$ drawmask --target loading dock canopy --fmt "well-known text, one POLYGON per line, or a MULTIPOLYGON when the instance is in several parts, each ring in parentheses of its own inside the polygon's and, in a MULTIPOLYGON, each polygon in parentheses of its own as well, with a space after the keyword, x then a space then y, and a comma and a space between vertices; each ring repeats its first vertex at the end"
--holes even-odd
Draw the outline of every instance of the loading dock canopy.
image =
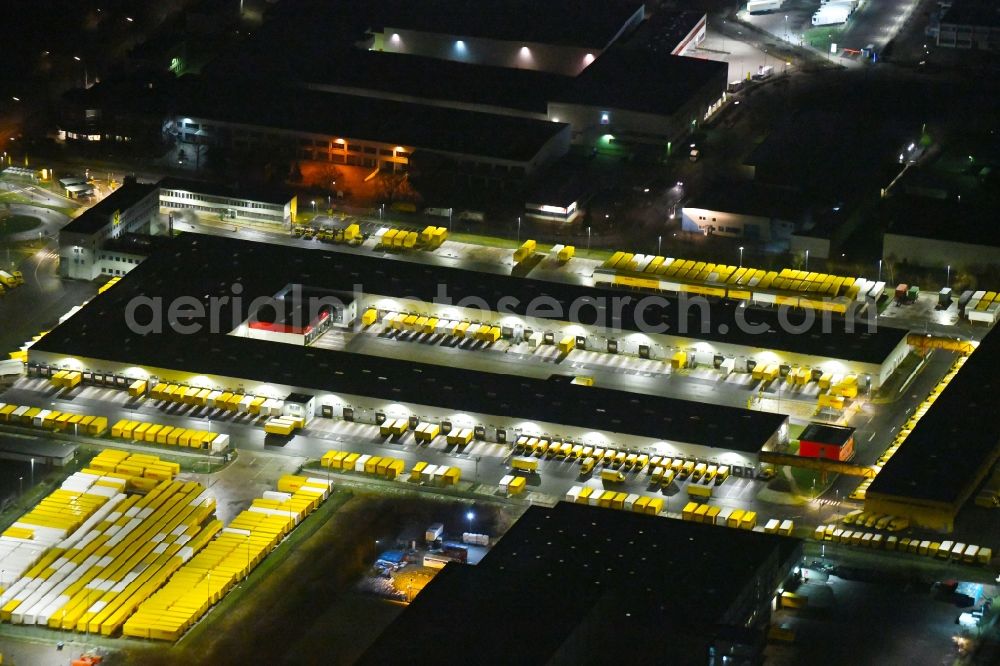
MULTIPOLYGON (((409 279, 431 268, 406 262, 378 260, 184 233, 138 267, 116 285, 33 345, 32 353, 43 352, 137 366, 169 369, 299 387, 319 392, 362 396, 389 403, 402 402, 463 412, 498 415, 755 454, 787 423, 783 415, 572 384, 568 379, 542 380, 264 341, 212 332, 208 325, 191 334, 177 334, 168 325, 162 334, 141 335, 131 330, 124 314, 127 304, 138 296, 161 297, 164 304, 189 295, 228 297, 219 314, 220 322, 245 320, 245 311, 234 320, 231 285, 239 282, 243 287, 241 306, 245 309, 259 295, 273 294, 294 279, 318 280, 332 273, 336 280, 364 282, 403 290, 395 271, 402 270, 409 279), (337 266, 352 272, 336 274, 337 266)), ((490 277, 454 270, 444 277, 452 285, 490 277)))

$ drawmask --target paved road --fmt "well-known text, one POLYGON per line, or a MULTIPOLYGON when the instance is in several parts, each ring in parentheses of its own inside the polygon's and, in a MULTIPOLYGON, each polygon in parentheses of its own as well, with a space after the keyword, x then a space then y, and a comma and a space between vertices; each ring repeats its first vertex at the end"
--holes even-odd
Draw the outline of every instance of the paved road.
POLYGON ((23 262, 19 267, 24 276, 25 283, 7 293, 0 301, 0 351, 6 358, 6 352, 16 350, 33 336, 55 326, 62 315, 96 294, 98 286, 93 283, 60 279, 57 274, 58 258, 56 242, 51 241, 43 249, 23 262))

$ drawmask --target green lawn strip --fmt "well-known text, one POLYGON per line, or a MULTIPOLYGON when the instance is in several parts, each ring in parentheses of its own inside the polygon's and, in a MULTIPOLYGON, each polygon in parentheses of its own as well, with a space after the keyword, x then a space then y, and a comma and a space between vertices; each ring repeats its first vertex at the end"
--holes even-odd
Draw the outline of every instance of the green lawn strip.
POLYGON ((198 640, 199 636, 206 630, 218 631, 223 629, 221 623, 227 615, 227 610, 255 593, 255 586, 266 576, 273 572, 295 548, 314 535, 353 495, 350 491, 334 489, 320 507, 305 519, 270 553, 253 570, 247 578, 232 589, 193 627, 182 637, 180 644, 186 646, 198 640))

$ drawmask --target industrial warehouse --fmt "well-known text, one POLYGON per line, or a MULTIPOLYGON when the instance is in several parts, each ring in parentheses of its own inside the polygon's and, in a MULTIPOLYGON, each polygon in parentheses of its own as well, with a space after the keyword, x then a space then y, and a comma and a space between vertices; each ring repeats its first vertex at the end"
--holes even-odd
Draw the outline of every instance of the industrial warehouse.
MULTIPOLYGON (((137 283, 147 288, 162 283, 164 300, 194 293, 232 298, 233 294, 217 285, 241 283, 245 304, 258 297, 277 298, 291 285, 343 295, 340 326, 352 326, 355 313, 368 326, 380 318, 425 318, 422 328, 435 318, 431 334, 450 321, 465 334, 474 321, 489 326, 489 337, 527 339, 616 354, 623 354, 685 365, 731 366, 734 371, 746 371, 773 364, 775 374, 787 374, 791 366, 811 368, 813 374, 828 372, 857 375, 861 389, 876 388, 885 381, 908 350, 905 331, 881 326, 870 332, 864 324, 854 323, 861 331, 849 331, 848 323, 835 317, 815 318, 769 309, 745 307, 729 300, 703 299, 691 304, 679 299, 653 303, 620 291, 483 273, 397 260, 388 263, 376 258, 347 253, 321 252, 213 237, 186 236, 176 242, 177 254, 164 253, 137 283), (274 267, 269 271, 257 270, 265 265, 274 267)), ((226 331, 242 336, 302 343, 312 321, 299 321, 300 335, 274 335, 273 326, 246 323, 255 312, 248 312, 227 323, 226 331)))
POLYGON ((665 660, 676 663, 757 663, 776 595, 802 557, 801 540, 589 507, 563 502, 551 509, 532 507, 476 567, 450 563, 365 654, 364 664, 400 663, 399 645, 406 645, 405 661, 426 662, 439 652, 436 627, 449 626, 448 644, 460 654, 475 654, 491 664, 510 654, 512 635, 494 629, 523 612, 525 600, 531 599, 538 621, 521 623, 516 630, 519 657, 527 663, 647 663, 665 660), (705 599, 705 604, 690 604, 692 598, 705 599))
POLYGON ((926 412, 919 419, 898 450, 889 460, 867 490, 864 504, 867 510, 908 517, 915 524, 932 529, 951 532, 955 518, 1000 457, 1000 424, 992 414, 997 385, 996 369, 1000 363, 1000 335, 989 333, 926 412))
MULTIPOLYGON (((556 434, 571 441, 612 442, 669 453, 678 452, 753 472, 763 449, 780 448, 787 440, 787 416, 576 385, 567 377, 542 380, 353 354, 300 345, 275 343, 271 337, 275 322, 249 336, 241 323, 234 332, 213 333, 207 328, 186 336, 169 327, 160 335, 142 335, 130 329, 124 314, 136 296, 159 298, 165 303, 193 294, 232 296, 229 285, 240 283, 248 307, 256 296, 279 294, 289 283, 305 283, 330 292, 363 280, 366 271, 399 297, 430 286, 429 278, 457 285, 470 281, 465 272, 404 262, 385 262, 337 253, 321 253, 207 236, 181 235, 173 247, 153 257, 29 349, 29 374, 48 376, 62 369, 80 373, 84 382, 100 377, 104 385, 127 386, 136 380, 155 380, 195 387, 284 400, 288 408, 288 394, 301 393, 302 419, 318 415, 365 423, 381 423, 389 419, 434 421, 444 430, 472 428, 483 440, 513 443, 519 434, 556 434), (273 271, 256 270, 265 254, 272 258, 273 271)), ((252 313, 222 306, 220 321, 245 322, 252 313)), ((505 277, 514 286, 548 291, 548 284, 505 277)), ((349 323, 354 302, 342 311, 322 318, 349 323)))

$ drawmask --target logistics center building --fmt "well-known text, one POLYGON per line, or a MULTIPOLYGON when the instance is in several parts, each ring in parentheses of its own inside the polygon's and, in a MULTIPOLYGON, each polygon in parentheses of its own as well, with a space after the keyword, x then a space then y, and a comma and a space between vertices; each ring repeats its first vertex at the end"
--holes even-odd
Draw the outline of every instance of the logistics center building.
POLYGON ((781 588, 802 558, 802 543, 799 539, 562 502, 553 508, 531 507, 476 566, 448 563, 363 655, 360 664, 424 663, 434 660, 441 650, 441 627, 447 627, 447 649, 489 663, 507 662, 513 654, 522 663, 614 663, 743 664, 760 663, 771 613, 781 588), (529 603, 533 621, 520 622, 512 632, 496 630, 523 615, 529 603))
MULTIPOLYGON (((577 385, 566 377, 543 380, 356 354, 296 344, 282 344, 240 332, 250 315, 249 304, 255 297, 279 295, 291 282, 332 294, 344 284, 369 279, 383 291, 390 287, 397 293, 416 283, 411 272, 394 276, 395 270, 435 271, 440 269, 418 265, 194 235, 183 235, 39 341, 29 351, 29 375, 48 377, 58 368, 84 372, 83 380, 101 377, 104 384, 121 385, 139 378, 283 399, 291 392, 316 396, 306 414, 369 423, 408 418, 441 423, 442 428, 471 428, 486 441, 512 442, 521 434, 551 435, 578 442, 616 442, 623 446, 691 457, 756 470, 761 449, 780 449, 787 441, 787 417, 770 413, 577 385), (189 308, 200 302, 211 311, 214 299, 229 298, 218 307, 219 332, 212 332, 211 321, 200 321, 202 329, 185 334, 170 327, 165 312, 163 335, 136 330, 124 316, 131 303, 138 323, 150 323, 143 299, 160 299, 166 308, 184 297, 189 308), (242 302, 234 303, 232 285, 239 283, 242 302)), ((365 295, 344 299, 346 306, 333 316, 346 322, 365 295)), ((450 270, 448 284, 473 281, 464 271, 450 270)))

